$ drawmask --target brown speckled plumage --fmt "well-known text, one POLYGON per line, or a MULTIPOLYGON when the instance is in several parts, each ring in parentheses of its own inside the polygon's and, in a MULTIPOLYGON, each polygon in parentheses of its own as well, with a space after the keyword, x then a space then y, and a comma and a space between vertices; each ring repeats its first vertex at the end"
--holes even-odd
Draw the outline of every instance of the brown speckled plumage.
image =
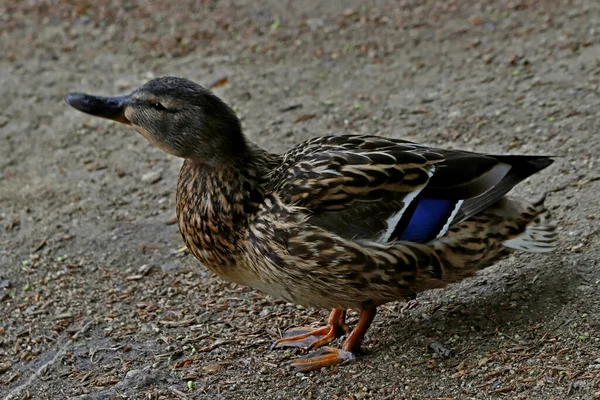
POLYGON ((333 309, 328 328, 296 330, 276 342, 275 347, 296 346, 321 347, 343 333, 345 309, 361 309, 361 319, 340 350, 328 347, 294 364, 301 370, 311 370, 352 358, 375 314, 376 307, 387 302, 413 298, 418 292, 447 285, 470 276, 508 253, 508 247, 539 252, 551 250, 555 236, 542 203, 530 204, 504 196, 514 185, 552 163, 547 157, 523 156, 497 156, 432 148, 401 140, 369 136, 332 136, 316 138, 298 145, 282 155, 271 154, 246 141, 234 113, 214 95, 192 82, 176 78, 159 78, 143 86, 129 96, 103 102, 86 95, 69 95, 67 102, 82 111, 131 124, 152 142, 171 153, 185 158, 177 189, 177 213, 179 229, 190 252, 211 271, 231 281, 258 289, 275 297, 306 306, 333 309))
MULTIPOLYGON (((302 176, 294 162, 284 170, 281 166, 268 172, 272 180, 265 183, 254 180, 260 174, 242 174, 241 171, 259 170, 249 165, 242 168, 220 168, 212 172, 204 165, 187 160, 181 170, 177 198, 179 227, 187 247, 205 266, 226 279, 256 288, 274 296, 300 305, 324 308, 358 309, 413 297, 417 292, 446 285, 469 276, 507 253, 502 245, 503 241, 517 235, 544 210, 542 206, 525 208, 516 219, 508 219, 502 215, 501 203, 451 228, 446 236, 428 244, 404 242, 387 243, 351 240, 312 224, 314 210, 324 209, 333 202, 337 208, 342 205, 336 184, 326 184, 327 193, 316 187, 325 181, 317 176, 312 186, 307 179, 278 182, 273 176, 289 177, 291 173, 302 176)), ((358 191, 341 178, 339 188, 350 189, 346 199, 354 199, 358 191)), ((420 165, 413 161, 407 176, 423 176, 412 171, 431 162, 423 158, 420 165)), ((407 192, 411 187, 397 185, 401 187, 407 192)), ((283 164, 290 158, 286 153, 283 164)), ((440 159, 432 156, 435 163, 440 159)))

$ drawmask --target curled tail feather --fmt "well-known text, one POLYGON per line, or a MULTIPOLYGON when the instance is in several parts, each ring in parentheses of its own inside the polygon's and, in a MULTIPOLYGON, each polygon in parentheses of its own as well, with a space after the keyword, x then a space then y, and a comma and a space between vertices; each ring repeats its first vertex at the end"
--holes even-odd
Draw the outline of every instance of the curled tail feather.
POLYGON ((539 253, 543 253, 552 251, 556 248, 558 235, 556 231, 556 227, 552 220, 551 213, 545 208, 544 204, 545 197, 528 208, 537 216, 527 224, 524 232, 514 237, 503 242, 503 246, 513 249, 528 252, 539 253))

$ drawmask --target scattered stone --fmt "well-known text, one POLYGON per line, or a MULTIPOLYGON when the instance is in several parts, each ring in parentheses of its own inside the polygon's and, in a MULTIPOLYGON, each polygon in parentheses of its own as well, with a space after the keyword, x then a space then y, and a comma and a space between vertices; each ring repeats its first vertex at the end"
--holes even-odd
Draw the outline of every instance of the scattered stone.
POLYGON ((123 388, 125 387, 142 388, 151 386, 162 379, 156 374, 144 369, 134 369, 136 370, 131 370, 126 373, 125 378, 118 383, 114 388, 123 388))
POLYGON ((262 309, 259 314, 260 317, 266 317, 271 313, 271 309, 268 307, 266 307, 262 309))
POLYGON ((162 177, 160 172, 158 171, 152 171, 142 175, 141 180, 144 183, 148 183, 153 184, 161 180, 162 177))
POLYGON ((143 264, 138 270, 138 274, 139 273, 143 275, 144 275, 148 274, 151 269, 152 269, 152 265, 147 264, 143 264))
POLYGON ((7 361, 0 362, 0 374, 4 373, 9 370, 12 366, 12 364, 11 362, 7 360, 7 361))
POLYGON ((571 252, 580 252, 584 245, 583 243, 579 243, 579 244, 572 246, 570 249, 571 252))
POLYGON ((197 321, 198 323, 203 324, 207 323, 212 319, 213 315, 213 313, 209 311, 208 311, 198 316, 197 321))
POLYGON ((452 354, 452 350, 440 342, 434 340, 428 343, 428 348, 430 349, 440 356, 444 358, 448 357, 452 354))

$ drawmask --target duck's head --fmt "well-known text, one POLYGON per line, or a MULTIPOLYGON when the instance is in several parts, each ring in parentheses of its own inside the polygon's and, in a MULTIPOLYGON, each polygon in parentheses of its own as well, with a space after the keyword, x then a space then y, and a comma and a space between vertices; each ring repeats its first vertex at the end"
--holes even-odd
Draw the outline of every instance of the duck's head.
POLYGON ((133 126, 135 130, 159 148, 173 155, 206 163, 214 163, 242 155, 246 147, 239 120, 231 108, 210 91, 187 79, 172 77, 161 77, 149 81, 128 95, 115 97, 103 97, 71 92, 65 98, 66 102, 73 107, 87 114, 109 119, 133 126))

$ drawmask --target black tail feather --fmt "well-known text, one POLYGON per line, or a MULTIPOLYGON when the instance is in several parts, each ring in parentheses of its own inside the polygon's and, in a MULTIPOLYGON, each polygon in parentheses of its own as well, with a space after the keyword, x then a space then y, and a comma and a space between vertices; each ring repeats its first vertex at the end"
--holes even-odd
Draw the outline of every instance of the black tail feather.
POLYGON ((509 192, 514 186, 536 173, 551 165, 555 161, 549 156, 506 155, 492 156, 502 163, 509 164, 511 168, 501 181, 482 195, 465 200, 460 210, 455 217, 452 224, 459 223, 480 212, 497 201, 509 192))
POLYGON ((518 155, 501 155, 499 156, 492 156, 498 160, 498 161, 506 163, 512 166, 511 173, 513 171, 523 177, 522 180, 542 170, 551 165, 554 161, 552 156, 540 156, 518 155))

